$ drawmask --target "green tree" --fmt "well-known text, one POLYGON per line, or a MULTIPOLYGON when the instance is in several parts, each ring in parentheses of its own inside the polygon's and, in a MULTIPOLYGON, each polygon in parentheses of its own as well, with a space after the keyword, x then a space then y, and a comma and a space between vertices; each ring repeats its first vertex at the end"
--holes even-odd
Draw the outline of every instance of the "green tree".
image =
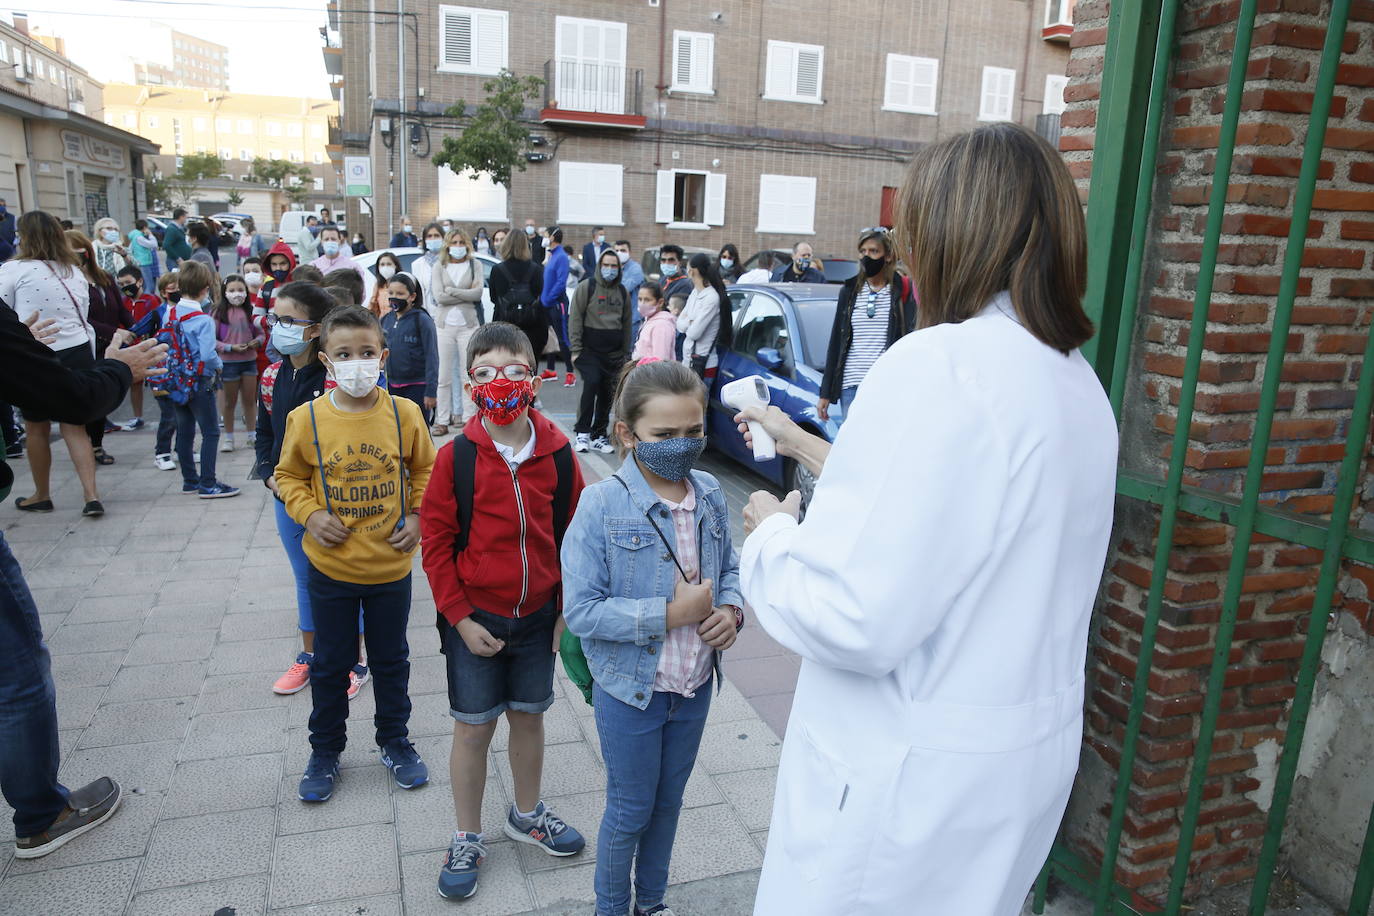
POLYGON ((186 182, 195 182, 207 179, 218 179, 224 172, 224 161, 215 153, 197 153, 183 156, 176 175, 177 179, 186 182))
POLYGON ((285 190, 288 198, 293 204, 304 204, 309 197, 311 192, 309 187, 302 183, 298 182, 287 186, 285 190))
POLYGON ((229 191, 226 200, 230 207, 237 207, 242 204, 244 199, 242 194, 236 189, 229 191))
POLYGON ((155 170, 145 178, 145 205, 149 210, 158 211, 169 209, 172 205, 172 194, 169 179, 159 171, 155 170))
POLYGON ((524 153, 528 147, 529 129, 523 118, 525 100, 536 98, 542 90, 544 79, 532 76, 520 77, 504 69, 500 74, 482 85, 488 97, 468 116, 466 101, 460 100, 447 111, 448 116, 466 121, 460 135, 443 138, 442 149, 431 159, 437 167, 447 165, 456 173, 467 171, 488 174, 493 181, 509 188, 513 170, 525 171, 524 153))
POLYGON ((257 156, 252 163, 249 174, 251 180, 278 188, 288 188, 292 177, 302 181, 311 176, 309 166, 278 159, 269 159, 257 156))

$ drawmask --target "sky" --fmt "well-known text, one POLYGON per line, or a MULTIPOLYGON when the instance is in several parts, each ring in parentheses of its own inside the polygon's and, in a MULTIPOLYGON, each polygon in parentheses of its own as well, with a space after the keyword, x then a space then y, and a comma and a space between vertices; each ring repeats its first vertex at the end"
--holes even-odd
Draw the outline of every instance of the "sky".
POLYGON ((318 29, 326 25, 325 0, 78 0, 16 0, 15 5, 0 5, 0 16, 8 20, 12 12, 28 13, 30 26, 65 39, 68 58, 103 82, 129 82, 132 78, 132 57, 170 63, 171 49, 166 46, 165 32, 155 28, 161 25, 229 47, 229 85, 232 92, 329 98, 328 81, 319 49, 323 43, 318 29))

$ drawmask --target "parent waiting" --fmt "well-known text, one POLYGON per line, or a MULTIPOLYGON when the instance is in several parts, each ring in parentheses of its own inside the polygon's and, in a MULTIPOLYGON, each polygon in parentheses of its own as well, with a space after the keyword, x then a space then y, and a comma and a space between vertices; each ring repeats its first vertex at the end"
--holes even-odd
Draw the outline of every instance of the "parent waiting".
POLYGON ((1055 149, 1020 126, 998 123, 918 150, 899 196, 897 241, 921 297, 920 329, 896 342, 873 366, 832 449, 771 409, 761 417, 784 455, 807 464, 820 478, 804 523, 796 520, 799 498, 755 494, 745 514, 747 538, 741 563, 744 594, 769 634, 803 658, 782 759, 756 914, 821 914, 897 912, 1015 916, 1044 861, 1066 806, 1078 762, 1087 630, 1105 559, 1113 512, 1117 433, 1107 398, 1079 348, 1094 332, 1081 306, 1086 274, 1086 232, 1074 182, 1055 149))

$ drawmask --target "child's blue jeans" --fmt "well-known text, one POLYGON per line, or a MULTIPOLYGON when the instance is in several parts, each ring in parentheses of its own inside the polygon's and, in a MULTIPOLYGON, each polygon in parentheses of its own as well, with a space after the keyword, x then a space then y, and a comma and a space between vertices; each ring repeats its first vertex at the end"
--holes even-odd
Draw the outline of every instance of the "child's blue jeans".
POLYGON ((176 450, 184 483, 210 489, 216 484, 216 463, 220 435, 215 378, 208 377, 203 379, 185 404, 174 405, 177 425, 176 450), (198 475, 194 449, 194 439, 197 426, 201 436, 200 464, 198 475))
POLYGON ((658 691, 642 711, 618 700, 594 684, 593 708, 607 774, 607 801, 599 833, 594 883, 598 916, 624 916, 631 911, 631 865, 635 862, 635 905, 646 911, 662 902, 666 892, 670 860, 685 787, 694 766, 710 706, 712 685, 708 680, 692 697, 658 691))

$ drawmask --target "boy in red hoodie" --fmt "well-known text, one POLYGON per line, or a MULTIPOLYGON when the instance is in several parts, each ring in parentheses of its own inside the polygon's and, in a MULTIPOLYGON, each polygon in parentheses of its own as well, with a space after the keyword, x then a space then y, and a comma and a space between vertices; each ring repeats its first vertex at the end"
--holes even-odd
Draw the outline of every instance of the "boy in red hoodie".
MULTIPOLYGON (((138 267, 130 265, 120 269, 117 275, 117 282, 123 295, 123 305, 131 314, 133 319, 132 326, 136 326, 147 314, 160 306, 160 301, 156 295, 142 290, 142 274, 138 267)), ((135 385, 130 390, 130 396, 134 417, 123 426, 128 430, 135 430, 143 427, 143 386, 135 385)))
POLYGON ((530 408, 541 383, 534 368, 536 360, 527 336, 513 325, 493 321, 477 329, 468 346, 466 392, 479 409, 460 436, 439 450, 421 509, 422 561, 435 599, 447 669, 451 714, 455 720, 451 770, 457 826, 439 878, 439 892, 446 898, 470 897, 476 890, 478 868, 487 854, 481 820, 488 748, 498 719, 505 713, 510 729, 510 761, 516 796, 503 828, 506 835, 556 856, 574 855, 586 845, 580 833, 561 820, 540 799, 544 737, 542 715, 553 703, 553 667, 562 630, 559 543, 584 484, 567 438, 552 422, 530 408))

